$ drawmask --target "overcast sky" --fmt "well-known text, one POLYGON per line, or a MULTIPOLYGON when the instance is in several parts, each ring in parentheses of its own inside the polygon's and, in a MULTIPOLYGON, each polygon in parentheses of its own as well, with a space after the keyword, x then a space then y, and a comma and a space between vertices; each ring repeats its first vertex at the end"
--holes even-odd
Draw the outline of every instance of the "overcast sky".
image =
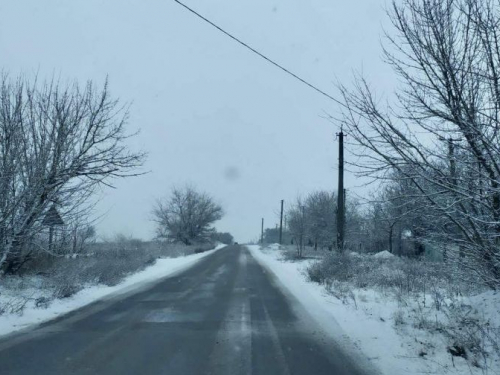
MULTIPOLYGON (((144 169, 148 174, 115 182, 116 189, 104 189, 95 216, 104 215, 96 226, 100 235, 109 236, 120 233, 146 239, 154 236, 154 226, 150 219, 150 210, 156 198, 167 195, 171 188, 189 183, 214 196, 224 207, 226 215, 217 225, 218 230, 231 232, 240 242, 258 238, 262 216, 269 227, 276 225, 280 199, 288 202, 298 195, 321 189, 336 189, 337 146, 335 142, 337 127, 322 118, 324 112, 334 113, 338 110, 335 104, 272 66, 198 19, 171 0, 0 0, 0 68, 14 76, 20 73, 45 78, 55 75, 67 81, 91 79, 101 83, 108 74, 112 96, 131 103, 129 130, 141 129, 140 133, 131 143, 132 148, 148 151, 149 157, 144 169)), ((378 90, 387 90, 394 80, 389 69, 382 64, 380 42, 383 26, 387 26, 383 0, 237 0, 184 0, 187 4, 267 55, 322 89, 335 94, 334 80, 349 82, 353 70, 363 70, 378 90)), ((359 182, 349 173, 346 178, 347 190, 360 191, 359 182)))

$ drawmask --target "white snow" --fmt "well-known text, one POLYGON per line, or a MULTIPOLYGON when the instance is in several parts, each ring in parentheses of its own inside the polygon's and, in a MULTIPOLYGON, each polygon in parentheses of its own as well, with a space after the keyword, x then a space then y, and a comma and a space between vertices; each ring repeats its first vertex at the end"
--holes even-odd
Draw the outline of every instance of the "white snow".
POLYGON ((274 244, 270 244, 266 246, 267 249, 272 250, 278 250, 280 249, 280 245, 276 243, 272 243, 274 244))
POLYGON ((394 255, 388 251, 386 250, 379 252, 373 255, 376 258, 383 259, 392 258, 394 255))
MULTIPOLYGON (((345 304, 327 292, 323 286, 306 280, 305 270, 315 260, 306 260, 299 262, 286 262, 280 259, 281 253, 274 250, 262 249, 257 245, 249 245, 249 249, 256 260, 276 275, 283 287, 298 299, 311 316, 323 327, 328 327, 329 333, 348 349, 351 341, 359 349, 370 362, 384 374, 392 375, 429 373, 438 374, 483 374, 482 370, 471 366, 461 357, 452 357, 446 350, 446 344, 443 336, 419 330, 410 325, 396 326, 394 322, 394 315, 400 310, 396 302, 386 298, 376 291, 368 289, 354 290, 352 303, 345 304), (418 355, 423 349, 427 354, 422 357, 418 355)), ((471 304, 482 304, 482 311, 493 321, 500 319, 499 308, 500 296, 492 292, 487 292, 471 299, 471 304)), ((492 374, 498 367, 498 363, 493 365, 492 374)))
POLYGON ((50 320, 103 298, 114 296, 132 291, 138 289, 165 277, 171 277, 189 268, 195 264, 201 259, 226 246, 227 245, 218 245, 215 249, 201 253, 175 258, 162 258, 157 260, 154 264, 140 272, 131 275, 126 278, 119 284, 115 286, 96 285, 88 287, 68 298, 55 300, 46 308, 38 308, 31 304, 27 305, 22 314, 23 315, 11 314, 0 315, 0 335, 5 335, 15 331, 29 327, 50 320))

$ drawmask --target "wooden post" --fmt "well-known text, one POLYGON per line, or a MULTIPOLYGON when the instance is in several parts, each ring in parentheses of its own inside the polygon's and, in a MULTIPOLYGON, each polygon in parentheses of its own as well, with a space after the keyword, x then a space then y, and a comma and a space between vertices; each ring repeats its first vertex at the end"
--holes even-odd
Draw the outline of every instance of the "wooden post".
POLYGON ((52 252, 53 243, 54 227, 52 224, 49 228, 49 252, 52 252))
POLYGON ((264 229, 264 218, 262 218, 261 223, 261 245, 263 245, 263 241, 264 229))
POLYGON ((284 200, 281 200, 281 205, 280 222, 279 240, 279 244, 282 245, 282 241, 283 223, 283 216, 284 200))
POLYGON ((339 158, 338 181, 338 194, 337 217, 337 247, 339 252, 343 252, 344 248, 345 217, 344 180, 344 147, 343 140, 344 134, 342 128, 341 131, 338 135, 339 139, 339 158))

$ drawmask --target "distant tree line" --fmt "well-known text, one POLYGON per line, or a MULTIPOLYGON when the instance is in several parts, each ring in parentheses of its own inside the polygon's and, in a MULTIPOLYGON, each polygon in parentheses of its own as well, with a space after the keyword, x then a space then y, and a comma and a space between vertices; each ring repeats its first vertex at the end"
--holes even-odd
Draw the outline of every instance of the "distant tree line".
POLYGON ((234 238, 233 237, 230 233, 226 232, 215 232, 210 237, 213 242, 219 242, 223 244, 229 245, 233 243, 234 242, 234 238))
MULTIPOLYGON (((346 197, 346 218, 345 249, 350 251, 374 253, 386 250, 395 255, 413 257, 427 256, 436 259, 442 259, 448 247, 439 246, 429 241, 429 237, 437 231, 418 208, 420 203, 415 200, 411 185, 408 181, 395 179, 393 183, 385 183, 370 199, 362 201, 356 198, 346 197)), ((300 257, 304 248, 309 247, 315 249, 332 251, 337 249, 337 197, 335 192, 317 191, 297 199, 286 209, 286 220, 282 235, 282 244, 295 246, 300 257)), ((263 239, 265 243, 279 243, 279 227, 271 228, 265 229, 263 239)))
MULTIPOLYGON (((332 250, 336 248, 337 234, 337 197, 334 192, 324 191, 317 191, 307 195, 303 198, 299 197, 290 205, 286 211, 286 219, 284 228, 282 234, 282 244, 292 244, 297 246, 298 254, 301 255, 302 251, 305 246, 309 246, 315 249, 325 249, 332 250)), ((357 235, 363 226, 361 211, 355 199, 348 199, 346 203, 347 207, 346 214, 347 229, 346 234, 346 242, 351 248, 358 247, 361 244, 357 235)), ((274 228, 266 229, 264 233, 264 241, 267 243, 275 243, 279 242, 279 228, 274 228)))

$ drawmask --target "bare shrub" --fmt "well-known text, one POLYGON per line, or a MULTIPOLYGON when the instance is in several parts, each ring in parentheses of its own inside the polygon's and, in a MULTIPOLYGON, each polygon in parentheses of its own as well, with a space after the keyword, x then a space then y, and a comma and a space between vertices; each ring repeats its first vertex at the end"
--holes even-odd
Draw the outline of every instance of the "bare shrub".
POLYGON ((124 236, 116 236, 115 240, 101 243, 94 243, 85 254, 76 254, 72 256, 56 256, 45 253, 37 254, 31 263, 24 270, 22 275, 11 275, 2 277, 0 287, 0 314, 22 314, 27 304, 32 303, 35 308, 47 308, 54 299, 70 298, 87 286, 91 285, 102 284, 110 286, 116 285, 129 275, 138 272, 155 263, 158 258, 167 257, 178 257, 193 254, 197 251, 205 251, 215 247, 211 244, 200 244, 193 246, 154 241, 150 242, 141 241, 124 236))
POLYGON ((202 244, 198 244, 193 246, 194 248, 194 253, 201 253, 210 250, 214 248, 214 245, 209 243, 206 243, 202 244))
POLYGON ((281 245, 280 250, 282 259, 286 261, 301 261, 309 259, 316 259, 320 260, 329 255, 331 251, 321 248, 315 249, 314 246, 303 246, 302 252, 299 257, 296 246, 292 245, 281 245))
POLYGON ((13 314, 22 315, 24 310, 24 309, 30 300, 30 298, 25 296, 15 296, 17 297, 12 297, 4 302, 0 303, 0 315, 7 314, 13 314))
POLYGON ((314 264, 307 269, 308 275, 310 280, 315 282, 324 283, 326 280, 331 279, 338 281, 348 281, 354 278, 356 273, 355 269, 356 265, 352 261, 352 257, 346 254, 341 254, 333 253, 326 257, 321 261, 314 264))
POLYGON ((351 303, 357 308, 354 290, 364 288, 377 290, 387 298, 398 302, 398 309, 393 312, 393 321, 395 326, 410 324, 417 329, 433 333, 442 333, 447 339, 450 348, 458 353, 463 350, 466 357, 470 359, 472 364, 485 368, 492 352, 499 353, 500 328, 492 325, 482 317, 478 311, 464 301, 464 296, 469 296, 485 291, 480 282, 471 282, 470 278, 460 277, 462 271, 454 265, 427 261, 422 259, 393 257, 389 258, 377 258, 369 255, 330 253, 321 260, 312 264, 307 270, 308 279, 324 285, 326 290, 345 304, 351 303))
POLYGON ((48 297, 42 296, 35 299, 35 306, 38 308, 48 308, 53 299, 48 297))
POLYGON ((397 326, 401 326, 405 324, 406 324, 404 311, 401 309, 397 309, 399 310, 394 311, 392 316, 394 325, 397 326))
POLYGON ((475 359, 479 367, 487 367, 488 353, 492 351, 500 354, 500 327, 492 326, 478 317, 472 306, 461 303, 456 303, 448 307, 445 312, 450 323, 446 328, 445 332, 456 347, 464 348, 465 353, 470 353, 475 359))
POLYGON ((88 284, 103 284, 111 286, 117 284, 126 276, 141 270, 154 263, 158 258, 183 256, 194 253, 197 248, 204 251, 214 247, 210 244, 201 244, 197 247, 153 241, 147 242, 121 236, 117 236, 113 241, 92 244, 87 254, 77 255, 71 257, 55 256, 48 254, 39 254, 24 271, 24 275, 40 275, 44 277, 47 288, 55 289, 56 298, 61 295, 69 295, 71 291, 76 292, 77 288, 72 287, 71 284, 81 285, 88 284))
POLYGON ((71 281, 67 280, 61 280, 56 286, 54 290, 53 296, 58 299, 69 298, 83 289, 83 286, 71 281))

